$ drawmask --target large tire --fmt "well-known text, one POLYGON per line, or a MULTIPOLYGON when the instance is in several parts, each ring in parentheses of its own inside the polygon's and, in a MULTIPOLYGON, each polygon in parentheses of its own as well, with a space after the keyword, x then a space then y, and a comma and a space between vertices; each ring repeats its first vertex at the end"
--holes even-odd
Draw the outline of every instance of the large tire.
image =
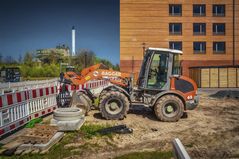
POLYGON ((84 113, 81 109, 77 108, 59 108, 53 111, 53 117, 55 120, 62 121, 69 121, 81 119, 83 116, 84 118, 84 113))
POLYGON ((184 111, 184 105, 181 99, 178 97, 174 95, 166 95, 158 99, 157 103, 156 101, 154 108, 154 111, 158 119, 165 122, 175 122, 179 120, 182 116, 184 111))
POLYGON ((86 115, 88 115, 88 113, 91 109, 92 104, 92 100, 85 94, 83 92, 79 92, 78 94, 79 100, 79 104, 76 105, 76 107, 83 109, 86 115))
POLYGON ((129 109, 129 105, 130 105, 128 98, 122 93, 118 91, 108 91, 108 92, 103 94, 100 98, 99 108, 101 113, 104 118, 113 120, 122 119, 125 117, 129 109))

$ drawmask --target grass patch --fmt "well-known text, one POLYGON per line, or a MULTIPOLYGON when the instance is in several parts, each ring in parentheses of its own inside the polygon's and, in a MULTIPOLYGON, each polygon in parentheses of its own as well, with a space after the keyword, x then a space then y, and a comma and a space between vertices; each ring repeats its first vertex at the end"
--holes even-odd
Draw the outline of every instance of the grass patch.
POLYGON ((94 103, 93 104, 98 107, 99 103, 99 97, 95 99, 94 98, 94 103))
MULTIPOLYGON (((65 134, 62 140, 56 144, 52 146, 48 153, 44 154, 29 154, 18 156, 14 155, 9 157, 7 156, 0 156, 0 159, 60 159, 76 155, 79 156, 85 151, 91 151, 93 147, 96 152, 100 147, 100 146, 96 144, 86 143, 83 144, 78 147, 79 151, 73 151, 77 148, 75 147, 65 147, 66 144, 77 142, 77 138, 78 140, 80 136, 84 139, 90 139, 94 136, 99 136, 97 137, 104 136, 97 132, 98 130, 109 127, 109 125, 86 124, 85 124, 81 127, 80 131, 69 132, 65 133, 65 134)), ((113 136, 111 135, 113 134, 106 135, 110 137, 113 136)))
POLYGON ((42 122, 42 118, 37 118, 32 120, 26 124, 25 128, 32 128, 36 125, 34 124, 41 123, 42 122))
POLYGON ((97 137, 104 136, 109 136, 107 137, 112 138, 112 135, 114 134, 110 133, 106 135, 103 135, 97 132, 99 131, 99 130, 110 127, 110 125, 106 125, 90 124, 85 124, 81 127, 80 132, 83 133, 84 137, 84 138, 89 139, 90 139, 95 136, 99 136, 97 137))
POLYGON ((171 151, 165 152, 154 151, 150 152, 146 151, 144 152, 136 152, 128 154, 123 155, 115 158, 116 159, 171 159, 173 157, 173 153, 171 151))
POLYGON ((64 145, 68 144, 74 141, 78 134, 77 130, 76 132, 70 132, 66 133, 66 134, 61 141, 53 146, 48 153, 44 154, 28 154, 19 156, 15 156, 15 155, 9 157, 7 156, 0 156, 0 159, 60 159, 71 156, 75 155, 79 155, 79 152, 72 152, 70 148, 65 148, 64 145))

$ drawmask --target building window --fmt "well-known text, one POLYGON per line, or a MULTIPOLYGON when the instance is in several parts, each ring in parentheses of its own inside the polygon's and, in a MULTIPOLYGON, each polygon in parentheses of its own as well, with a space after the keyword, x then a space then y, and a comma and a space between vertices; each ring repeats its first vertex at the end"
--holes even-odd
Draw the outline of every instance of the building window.
POLYGON ((169 7, 169 14, 172 16, 181 16, 182 14, 182 5, 180 4, 170 4, 169 7))
POLYGON ((173 42, 169 42, 169 48, 172 49, 178 50, 182 50, 182 42, 180 41, 171 41, 173 42))
POLYGON ((213 5, 213 16, 225 16, 225 5, 213 5))
POLYGON ((204 4, 194 4, 193 7, 193 16, 206 16, 206 5, 204 4))
POLYGON ((225 53, 225 42, 213 42, 213 52, 216 53, 225 53))
POLYGON ((213 23, 213 34, 216 35, 225 35, 225 23, 213 23))
POLYGON ((206 42, 194 42, 193 44, 194 52, 195 54, 200 53, 206 53, 206 42))
POLYGON ((169 33, 172 35, 181 35, 182 33, 182 24, 180 23, 169 23, 169 33))
POLYGON ((204 23, 194 23, 193 26, 193 34, 196 35, 206 35, 206 24, 204 23))

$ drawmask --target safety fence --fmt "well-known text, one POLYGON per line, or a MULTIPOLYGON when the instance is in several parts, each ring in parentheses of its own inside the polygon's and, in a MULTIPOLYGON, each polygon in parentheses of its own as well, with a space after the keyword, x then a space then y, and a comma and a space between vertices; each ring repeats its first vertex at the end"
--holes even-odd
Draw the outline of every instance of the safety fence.
MULTIPOLYGON (((57 102, 56 98, 58 94, 61 90, 59 83, 56 83, 47 87, 36 88, 28 89, 21 91, 7 93, 0 95, 0 139, 4 135, 11 132, 16 129, 24 125, 33 119, 41 117, 49 114, 53 112, 53 110, 57 108, 57 102)), ((76 87, 69 85, 66 86, 69 91, 73 92, 74 89, 78 90, 89 89, 96 89, 102 87, 107 86, 109 82, 104 80, 99 80, 97 81, 90 81, 83 85, 76 86, 76 87)))
MULTIPOLYGON (((108 85, 109 83, 109 81, 105 80, 96 80, 94 81, 90 81, 82 85, 75 86, 71 85, 66 85, 66 91, 73 92, 75 90, 77 91, 85 89, 94 89, 101 88, 108 85)), ((61 86, 59 91, 61 92, 62 88, 61 86)))
POLYGON ((45 80, 28 81, 17 82, 11 83, 10 82, 4 83, 0 83, 0 93, 3 94, 7 91, 8 92, 13 92, 22 91, 26 89, 40 88, 44 87, 48 87, 54 85, 56 85, 58 80, 57 78, 53 78, 55 79, 45 80))
POLYGON ((13 93, 8 93, 0 96, 0 137, 18 128, 35 118, 37 118, 50 113, 57 107, 56 103, 57 87, 55 86, 51 86, 53 87, 48 87, 29 90, 21 91, 13 93))

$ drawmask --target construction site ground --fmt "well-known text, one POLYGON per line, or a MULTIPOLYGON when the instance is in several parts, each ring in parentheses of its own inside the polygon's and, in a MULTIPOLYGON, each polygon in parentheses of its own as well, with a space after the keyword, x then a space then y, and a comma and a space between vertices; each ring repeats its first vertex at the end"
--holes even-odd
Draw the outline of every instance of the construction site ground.
MULTIPOLYGON (((172 158, 172 146, 171 141, 175 138, 179 138, 185 147, 191 158, 216 158, 239 158, 239 99, 235 98, 215 96, 219 98, 209 97, 216 91, 206 90, 200 92, 200 105, 194 110, 188 112, 188 117, 174 123, 159 122, 151 109, 143 106, 136 105, 131 108, 127 117, 123 120, 108 120, 102 119, 98 110, 92 110, 86 118, 86 122, 83 127, 83 130, 76 132, 66 133, 62 141, 57 144, 50 149, 49 153, 43 155, 35 154, 20 156, 18 158, 83 158, 91 159, 96 158, 113 158, 117 157, 135 152, 143 152, 142 156, 146 153, 153 152, 150 157, 159 158, 160 155, 166 158, 172 158), (128 127, 133 129, 133 133, 129 134, 111 134, 104 136, 96 135, 93 131, 102 128, 117 125, 119 124, 126 124, 128 127)), ((141 155, 136 154, 137 158, 141 155)), ((127 159, 127 155, 123 157, 127 159)))

